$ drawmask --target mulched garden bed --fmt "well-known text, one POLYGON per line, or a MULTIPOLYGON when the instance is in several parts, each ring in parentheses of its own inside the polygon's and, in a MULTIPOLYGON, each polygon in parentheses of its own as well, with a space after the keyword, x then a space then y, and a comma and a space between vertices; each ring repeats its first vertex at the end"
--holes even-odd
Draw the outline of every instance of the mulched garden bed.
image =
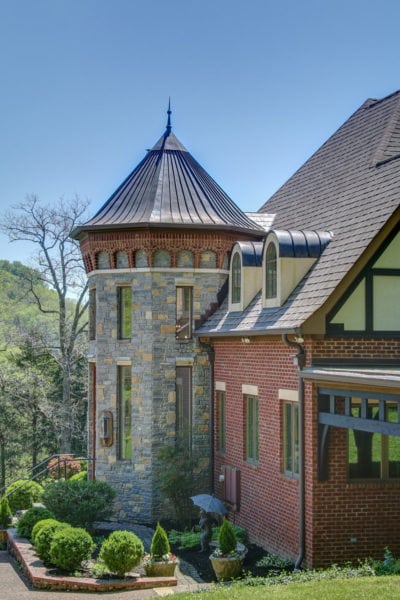
MULTIPOLYGON (((181 559, 193 567, 205 582, 215 582, 216 578, 209 559, 209 553, 202 552, 197 549, 193 550, 179 548, 175 546, 172 546, 172 551, 181 559)), ((243 569, 246 574, 248 573, 252 576, 267 576, 267 567, 257 567, 256 562, 267 554, 267 553, 264 549, 254 544, 247 545, 248 551, 244 562, 243 569)))

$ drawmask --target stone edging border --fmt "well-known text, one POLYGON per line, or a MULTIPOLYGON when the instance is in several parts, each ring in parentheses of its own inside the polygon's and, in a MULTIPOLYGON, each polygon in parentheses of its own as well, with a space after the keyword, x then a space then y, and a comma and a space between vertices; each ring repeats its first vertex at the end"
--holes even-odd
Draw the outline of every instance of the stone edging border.
POLYGON ((24 538, 14 537, 13 530, 8 530, 8 536, 7 549, 10 555, 14 557, 20 564, 25 574, 31 582, 33 587, 37 589, 71 590, 79 591, 102 592, 132 590, 150 589, 158 587, 171 587, 177 585, 177 577, 139 577, 129 580, 111 580, 101 579, 97 580, 88 578, 69 576, 50 575, 46 568, 36 555, 30 542, 24 538))

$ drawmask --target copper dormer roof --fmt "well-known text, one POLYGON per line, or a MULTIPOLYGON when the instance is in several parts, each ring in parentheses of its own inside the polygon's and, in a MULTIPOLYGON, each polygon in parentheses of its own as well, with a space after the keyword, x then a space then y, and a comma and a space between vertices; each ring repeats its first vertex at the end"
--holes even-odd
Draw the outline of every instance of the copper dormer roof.
POLYGON ((82 231, 121 229, 143 227, 161 227, 217 228, 262 235, 265 231, 241 211, 221 188, 191 155, 171 131, 171 111, 169 106, 167 124, 165 132, 153 147, 149 150, 144 158, 99 210, 94 217, 73 232, 74 238, 82 231))

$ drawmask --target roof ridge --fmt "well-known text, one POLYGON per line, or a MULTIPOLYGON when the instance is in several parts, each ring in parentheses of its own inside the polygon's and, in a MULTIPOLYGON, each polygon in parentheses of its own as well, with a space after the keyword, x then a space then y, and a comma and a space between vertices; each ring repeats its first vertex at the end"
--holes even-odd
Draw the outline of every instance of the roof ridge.
MULTIPOLYGON (((397 128, 400 124, 400 94, 389 118, 388 121, 376 150, 372 158, 371 167, 376 167, 397 157, 400 153, 400 144, 398 147, 398 151, 393 151, 387 155, 388 146, 397 128)), ((395 94, 390 95, 395 97, 395 94)))
POLYGON ((365 104, 369 103, 368 104, 365 108, 365 109, 369 109, 374 107, 384 102, 394 96, 400 94, 400 90, 396 90, 396 91, 382 98, 378 99, 370 98, 366 100, 365 104))

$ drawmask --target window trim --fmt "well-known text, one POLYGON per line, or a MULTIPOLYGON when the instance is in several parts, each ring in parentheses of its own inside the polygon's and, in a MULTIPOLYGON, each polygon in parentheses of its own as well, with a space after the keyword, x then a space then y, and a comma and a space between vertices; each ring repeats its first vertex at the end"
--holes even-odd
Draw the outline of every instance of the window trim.
POLYGON ((282 441, 283 445, 282 450, 282 471, 285 476, 294 479, 299 479, 299 404, 297 400, 282 399, 282 420, 283 430, 282 441), (289 470, 288 466, 289 459, 288 452, 288 432, 290 437, 290 459, 292 466, 289 470), (288 431, 287 414, 286 408, 290 407, 290 434, 288 431))
POLYGON ((192 441, 192 426, 193 410, 192 406, 193 400, 193 385, 192 381, 193 373, 193 369, 191 365, 181 365, 177 364, 176 369, 176 436, 177 440, 184 441, 189 449, 191 449, 192 441), (181 384, 182 396, 179 395, 179 387, 181 384))
POLYGON ((217 419, 217 451, 222 454, 226 454, 226 391, 221 389, 217 389, 216 392, 217 419))
POLYGON ((265 256, 265 296, 266 300, 273 300, 277 299, 278 295, 278 254, 277 250, 276 245, 273 241, 270 241, 266 249, 265 256), (269 255, 271 250, 273 250, 273 255, 271 258, 269 255))
POLYGON ((184 342, 193 339, 193 285, 176 285, 176 292, 175 337, 178 342, 184 342), (182 290, 182 316, 178 316, 178 295, 182 290), (182 336, 178 334, 186 327, 188 332, 187 336, 182 336), (188 313, 183 325, 180 325, 179 320, 183 321, 185 313, 188 313), (187 310, 185 307, 186 301, 188 301, 189 306, 187 310), (188 297, 185 296, 188 292, 188 297))
POLYGON ((231 284, 230 288, 231 296, 231 305, 240 305, 242 300, 242 259, 240 251, 235 251, 232 257, 231 274, 231 284))

